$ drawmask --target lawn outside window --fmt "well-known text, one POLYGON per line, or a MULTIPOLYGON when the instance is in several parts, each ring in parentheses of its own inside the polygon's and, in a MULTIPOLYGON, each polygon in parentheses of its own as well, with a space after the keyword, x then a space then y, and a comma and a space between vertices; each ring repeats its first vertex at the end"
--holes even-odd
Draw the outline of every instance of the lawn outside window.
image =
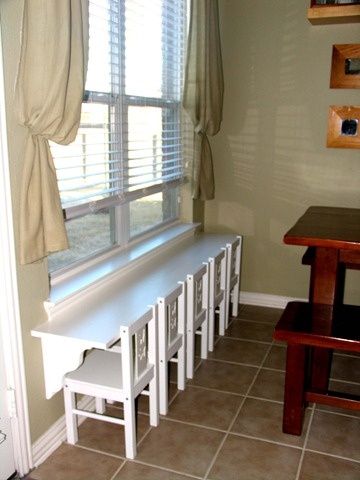
POLYGON ((183 126, 182 122, 181 101, 186 33, 187 0, 89 0, 89 64, 80 125, 76 141, 69 146, 51 145, 71 249, 49 255, 49 271, 55 275, 111 249, 125 246, 144 235, 178 219, 179 213, 179 187, 184 180, 183 126))

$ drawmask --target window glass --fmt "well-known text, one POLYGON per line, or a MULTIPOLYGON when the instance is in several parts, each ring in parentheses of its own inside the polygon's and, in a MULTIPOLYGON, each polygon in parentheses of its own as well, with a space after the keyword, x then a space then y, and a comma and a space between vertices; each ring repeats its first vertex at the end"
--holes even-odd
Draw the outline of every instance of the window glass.
POLYGON ((78 262, 97 254, 114 245, 114 235, 112 229, 112 225, 111 218, 113 209, 104 209, 104 210, 92 213, 66 222, 66 228, 70 245, 70 249, 49 255, 48 260, 48 267, 50 273, 66 267, 71 264, 78 262))
POLYGON ((177 203, 178 189, 171 189, 168 191, 160 192, 129 203, 130 217, 130 239, 153 228, 158 225, 171 219, 178 215, 178 207, 177 203))
POLYGON ((89 62, 80 125, 76 139, 70 146, 51 144, 62 204, 67 219, 66 224, 70 245, 69 251, 49 255, 49 265, 52 272, 93 256, 113 246, 124 246, 132 239, 178 217, 178 186, 184 177, 183 144, 181 114, 181 88, 183 75, 186 22, 186 0, 89 0, 89 62))
POLYGON ((162 2, 151 1, 143 2, 135 2, 131 0, 125 2, 126 7, 125 12, 125 94, 146 97, 162 97, 162 81, 163 77, 162 72, 163 59, 162 42, 162 30, 161 26, 162 20, 162 2))

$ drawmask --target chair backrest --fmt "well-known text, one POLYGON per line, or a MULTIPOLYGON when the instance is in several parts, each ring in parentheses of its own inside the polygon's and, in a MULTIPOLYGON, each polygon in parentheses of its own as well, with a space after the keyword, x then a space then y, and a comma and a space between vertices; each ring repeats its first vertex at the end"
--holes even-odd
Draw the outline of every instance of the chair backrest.
POLYGON ((208 281, 209 275, 209 271, 208 264, 204 264, 196 273, 187 275, 187 283, 188 287, 187 291, 188 297, 187 301, 188 307, 188 321, 193 320, 195 326, 204 319, 208 311, 209 289, 208 281), (193 319, 189 318, 191 315, 193 319))
POLYGON ((170 349, 173 344, 177 341, 179 335, 184 335, 185 331, 185 287, 183 283, 181 283, 173 290, 165 296, 158 298, 158 306, 159 320, 161 317, 161 328, 165 328, 165 337, 167 345, 167 349, 170 349))
POLYGON ((225 251, 223 250, 215 256, 209 258, 210 269, 209 286, 209 303, 211 307, 217 307, 219 303, 223 299, 226 287, 226 260, 225 251))
POLYGON ((155 307, 149 307, 150 309, 139 319, 129 327, 121 327, 120 337, 122 357, 123 375, 124 388, 131 389, 138 384, 139 380, 144 378, 149 371, 153 368, 156 363, 156 318, 157 312, 155 307))
POLYGON ((227 269, 228 283, 228 288, 232 289, 237 282, 240 271, 241 241, 241 237, 239 236, 233 242, 226 244, 228 259, 227 269))

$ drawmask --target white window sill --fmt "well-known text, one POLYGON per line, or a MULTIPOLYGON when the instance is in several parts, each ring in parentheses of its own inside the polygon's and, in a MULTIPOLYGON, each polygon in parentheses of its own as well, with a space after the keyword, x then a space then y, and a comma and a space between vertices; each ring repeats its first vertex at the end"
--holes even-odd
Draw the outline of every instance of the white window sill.
POLYGON ((123 275, 131 269, 164 250, 194 235, 199 224, 194 224, 190 223, 186 224, 178 223, 138 243, 129 246, 124 249, 112 251, 110 254, 93 263, 84 269, 71 271, 52 280, 49 299, 45 303, 45 307, 47 311, 77 295, 92 286, 99 285, 114 275, 123 275))

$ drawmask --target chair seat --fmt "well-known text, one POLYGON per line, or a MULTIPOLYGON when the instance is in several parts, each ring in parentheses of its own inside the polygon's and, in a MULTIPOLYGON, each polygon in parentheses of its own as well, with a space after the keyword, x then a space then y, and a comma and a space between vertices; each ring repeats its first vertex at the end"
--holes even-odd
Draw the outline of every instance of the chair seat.
POLYGON ((78 383, 96 385, 101 388, 114 389, 120 390, 123 388, 122 367, 122 358, 121 354, 113 352, 100 350, 92 350, 86 357, 82 365, 76 370, 69 373, 65 376, 65 381, 74 381, 78 383))

